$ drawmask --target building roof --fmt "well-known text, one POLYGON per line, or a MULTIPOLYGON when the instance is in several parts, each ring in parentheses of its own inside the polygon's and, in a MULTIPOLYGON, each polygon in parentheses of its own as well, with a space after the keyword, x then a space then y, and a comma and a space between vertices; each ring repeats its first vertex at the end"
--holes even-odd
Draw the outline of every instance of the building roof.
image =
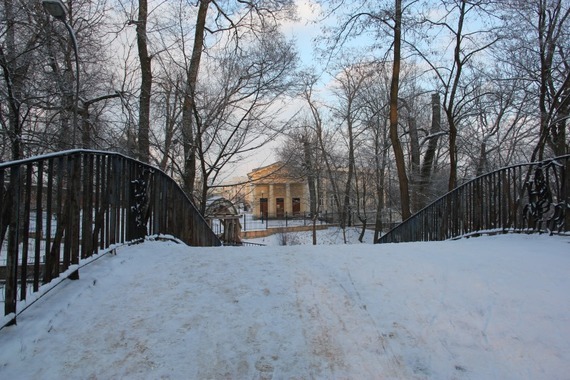
POLYGON ((280 161, 263 167, 257 168, 248 173, 248 178, 256 184, 271 183, 300 183, 302 182, 298 177, 293 175, 290 170, 286 163, 280 161))

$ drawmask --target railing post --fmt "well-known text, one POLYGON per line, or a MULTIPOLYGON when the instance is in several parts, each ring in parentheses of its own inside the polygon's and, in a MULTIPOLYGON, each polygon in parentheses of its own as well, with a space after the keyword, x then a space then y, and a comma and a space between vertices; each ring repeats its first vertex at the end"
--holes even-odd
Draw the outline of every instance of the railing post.
POLYGON ((65 157, 59 156, 57 160, 56 187, 55 192, 56 192, 55 207, 54 213, 56 216, 56 229, 55 234, 53 237, 51 249, 46 253, 45 275, 46 283, 59 276, 60 270, 61 246, 66 226, 66 222, 64 214, 63 195, 64 191, 63 186, 66 161, 65 157))
POLYGON ((35 292, 39 291, 41 252, 41 243, 43 236, 43 175, 44 165, 43 161, 38 162, 37 183, 37 189, 35 205, 36 205, 35 241, 34 262, 33 291, 35 292))
POLYGON ((46 247, 44 256, 45 256, 44 262, 43 277, 42 282, 47 283, 51 274, 50 269, 51 259, 50 255, 52 236, 52 219, 53 209, 52 205, 53 201, 53 188, 54 166, 54 159, 52 158, 48 160, 47 170, 48 170, 47 174, 46 203, 46 213, 47 217, 46 224, 46 240, 45 245, 46 247))
POLYGON ((24 199, 24 205, 22 227, 22 236, 19 241, 22 245, 21 265, 20 274, 20 300, 25 300, 27 291, 28 265, 29 241, 30 215, 31 192, 32 184, 32 178, 33 168, 30 162, 26 167, 25 185, 23 193, 25 194, 24 199))
POLYGON ((562 199, 561 203, 566 207, 564 214, 564 226, 566 231, 570 231, 570 158, 567 158, 564 162, 564 167, 562 168, 562 172, 560 184, 561 188, 560 191, 560 195, 562 199))
POLYGON ((93 217, 93 155, 85 155, 81 181, 82 187, 82 217, 81 224, 82 228, 81 239, 81 259, 85 258, 89 256, 93 253, 93 235, 92 237, 93 217))
MULTIPOLYGON (((10 219, 8 229, 8 240, 6 266, 5 305, 5 315, 12 313, 16 314, 17 294, 17 276, 18 254, 19 209, 20 199, 20 168, 17 164, 10 169, 9 193, 10 203, 10 219)), ((16 323, 15 315, 10 324, 16 323)))
POLYGON ((72 170, 71 168, 73 164, 70 160, 70 156, 66 156, 64 169, 66 182, 62 185, 62 190, 65 194, 65 201, 62 212, 64 221, 62 224, 65 226, 63 233, 64 245, 62 265, 65 271, 69 266, 71 261, 71 245, 72 234, 70 231, 72 227, 70 226, 72 215, 72 204, 71 200, 72 182, 72 170))
MULTIPOLYGON (((80 223, 79 194, 81 186, 80 181, 81 164, 82 156, 79 152, 72 156, 71 179, 71 188, 69 189, 71 202, 70 209, 70 224, 69 229, 71 233, 70 255, 70 265, 79 265, 79 237, 80 223)), ((69 277, 69 279, 75 280, 79 279, 79 273, 76 269, 69 277)))

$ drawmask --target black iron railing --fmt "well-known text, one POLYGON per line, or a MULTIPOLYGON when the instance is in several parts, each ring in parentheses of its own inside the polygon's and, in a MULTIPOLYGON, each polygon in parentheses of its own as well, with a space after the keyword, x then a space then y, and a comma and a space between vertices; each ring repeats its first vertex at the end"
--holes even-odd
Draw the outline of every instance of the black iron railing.
POLYGON ((379 239, 377 243, 444 240, 472 234, 515 231, 542 232, 570 232, 570 154, 539 162, 510 166, 478 177, 460 186, 437 200, 391 230, 379 239))
MULTIPOLYGON (((241 216, 240 220, 242 231, 246 231, 265 230, 270 228, 281 227, 310 226, 313 222, 313 217, 310 212, 301 212, 292 214, 285 212, 280 214, 264 212, 255 214, 248 213, 241 216)), ((358 213, 355 211, 351 211, 345 215, 347 227, 361 227, 365 221, 369 227, 373 229, 376 216, 376 210, 369 211, 358 213)), ((336 226, 340 224, 342 214, 337 212, 330 212, 326 210, 320 211, 316 217, 315 222, 318 225, 325 225, 336 226)), ((383 225, 392 225, 392 221, 386 220, 383 225)), ((216 225, 212 228, 216 231, 216 225)))
POLYGON ((114 153, 80 150, 74 150, 24 160, 0 164, 0 284, 4 284, 4 303, 5 315, 15 314, 18 299, 25 300, 28 293, 38 291, 41 285, 49 282, 71 268, 72 277, 77 277, 79 273, 73 271, 73 265, 115 244, 138 241, 149 235, 172 235, 192 246, 220 246, 220 242, 189 199, 174 180, 158 169, 119 154, 114 153))

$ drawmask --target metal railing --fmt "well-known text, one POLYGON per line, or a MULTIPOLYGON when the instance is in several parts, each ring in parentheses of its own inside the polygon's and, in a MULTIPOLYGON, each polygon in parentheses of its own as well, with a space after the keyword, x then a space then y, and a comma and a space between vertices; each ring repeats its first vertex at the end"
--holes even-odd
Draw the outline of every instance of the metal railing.
POLYGON ((173 179, 158 169, 120 154, 115 153, 81 150, 74 150, 0 164, 0 281, 4 286, 4 315, 16 314, 17 300, 26 300, 27 294, 38 291, 40 285, 48 283, 65 271, 71 270, 71 278, 78 278, 78 272, 73 270, 80 261, 116 244, 138 241, 149 235, 172 235, 190 245, 199 246, 220 246, 220 242, 191 201, 173 179))
MULTIPOLYGON (((268 211, 257 215, 248 213, 243 214, 240 220, 243 231, 265 230, 269 228, 296 226, 305 226, 312 225, 313 221, 311 214, 307 212, 301 212, 293 214, 285 212, 279 214, 275 213, 269 214, 268 211)), ((319 216, 316 221, 317 224, 330 224, 333 216, 324 212, 319 214, 319 216), (326 213, 327 218, 324 217, 326 213)))
POLYGON ((570 154, 539 162, 510 166, 481 176, 469 181, 443 196, 406 220, 381 237, 376 243, 444 240, 463 236, 483 233, 516 231, 523 232, 570 232, 570 154))
MULTIPOLYGON (((243 231, 248 231, 265 230, 271 228, 282 227, 309 226, 313 224, 313 218, 310 212, 302 212, 291 214, 287 212, 281 213, 269 213, 265 212, 256 214, 244 213, 240 219, 243 231)), ((332 212, 325 210, 318 213, 315 221, 317 225, 328 225, 332 226, 339 225, 342 215, 337 212, 332 212)), ((346 226, 351 227, 362 226, 363 222, 363 215, 359 216, 356 211, 350 211, 346 216, 346 226)), ((366 216, 367 225, 373 228, 376 216, 376 211, 368 211, 362 214, 366 216)), ((385 221, 384 224, 392 224, 388 221, 385 221)))

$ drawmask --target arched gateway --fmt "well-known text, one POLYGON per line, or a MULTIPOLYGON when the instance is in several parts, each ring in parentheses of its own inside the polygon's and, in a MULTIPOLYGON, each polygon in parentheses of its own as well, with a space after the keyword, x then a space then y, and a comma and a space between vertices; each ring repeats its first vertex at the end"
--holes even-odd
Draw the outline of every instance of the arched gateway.
POLYGON ((212 229, 217 232, 220 239, 225 245, 242 245, 240 216, 236 207, 232 202, 222 197, 216 197, 208 200, 208 202, 205 214, 205 219, 212 229))

